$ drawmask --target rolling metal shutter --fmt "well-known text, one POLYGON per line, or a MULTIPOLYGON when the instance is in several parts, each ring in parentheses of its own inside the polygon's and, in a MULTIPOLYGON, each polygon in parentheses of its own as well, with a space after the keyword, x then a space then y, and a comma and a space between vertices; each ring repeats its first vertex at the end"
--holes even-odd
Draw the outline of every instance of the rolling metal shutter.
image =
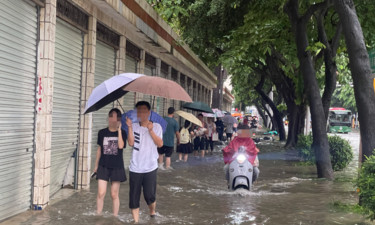
MULTIPOLYGON (((147 65, 145 65, 144 72, 145 75, 152 76, 154 75, 154 69, 151 67, 147 65)), ((150 103, 150 104, 152 108, 152 104, 153 96, 149 95, 143 95, 143 101, 146 101, 150 103)), ((156 97, 155 99, 155 106, 156 104, 156 97)))
POLYGON ((51 174, 50 195, 56 193, 62 186, 63 180, 71 157, 78 146, 80 107, 81 83, 82 53, 82 45, 83 41, 81 31, 73 27, 64 21, 57 19, 56 26, 55 61, 54 85, 53 98, 52 129, 51 174))
MULTIPOLYGON (((137 73, 137 65, 138 63, 136 59, 130 56, 126 55, 125 68, 125 72, 128 73, 137 73)), ((125 111, 127 111, 133 109, 134 109, 135 103, 135 93, 133 92, 128 92, 124 97, 124 102, 123 107, 125 111)))
MULTIPOLYGON (((115 75, 115 49, 112 47, 102 42, 98 41, 96 43, 95 72, 95 79, 94 77, 95 87, 96 87, 103 82, 108 79, 115 75)), ((92 116, 93 120, 92 125, 92 162, 91 167, 94 168, 95 166, 96 154, 98 145, 97 144, 98 130, 108 127, 108 112, 113 108, 113 104, 110 104, 97 111, 93 112, 92 116)))
POLYGON ((37 11, 35 6, 28 1, 17 0, 19 1, 0 1, 0 109, 1 107, 0 116, 0 221, 4 219, 29 209, 31 205, 32 175, 33 167, 32 162, 34 147, 35 103, 36 58, 37 30, 37 11))

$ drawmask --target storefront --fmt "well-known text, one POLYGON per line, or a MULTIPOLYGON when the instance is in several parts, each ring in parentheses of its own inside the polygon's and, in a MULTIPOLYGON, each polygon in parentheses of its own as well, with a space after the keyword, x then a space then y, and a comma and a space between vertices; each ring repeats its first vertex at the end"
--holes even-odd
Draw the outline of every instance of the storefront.
POLYGON ((30 208, 32 196, 33 155, 34 149, 36 92, 36 72, 38 16, 36 5, 29 1, 18 0, 20 1, 0 1, 0 8, 0 107, 0 206, 0 221, 3 219, 24 211, 30 208))

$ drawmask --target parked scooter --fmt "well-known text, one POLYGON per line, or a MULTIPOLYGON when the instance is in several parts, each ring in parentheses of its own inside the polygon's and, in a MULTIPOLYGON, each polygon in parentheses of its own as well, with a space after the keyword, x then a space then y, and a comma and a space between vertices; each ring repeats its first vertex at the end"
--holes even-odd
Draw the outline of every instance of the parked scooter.
POLYGON ((253 179, 254 168, 252 164, 248 161, 249 156, 246 152, 245 148, 242 146, 240 146, 238 151, 233 155, 234 160, 229 164, 229 189, 234 190, 241 188, 249 190, 251 190, 253 179))

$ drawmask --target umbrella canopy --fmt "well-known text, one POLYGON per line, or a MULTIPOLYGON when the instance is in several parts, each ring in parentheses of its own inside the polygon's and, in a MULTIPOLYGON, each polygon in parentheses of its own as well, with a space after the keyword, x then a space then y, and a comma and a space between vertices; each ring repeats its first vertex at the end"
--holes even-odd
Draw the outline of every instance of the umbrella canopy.
POLYGON ((185 103, 183 106, 183 108, 189 109, 197 111, 209 113, 213 113, 212 109, 205 103, 197 101, 195 102, 189 103, 185 103))
POLYGON ((191 113, 179 110, 174 113, 180 116, 186 120, 187 120, 201 127, 202 127, 202 123, 197 117, 192 114, 191 113))
MULTIPOLYGON (((123 114, 122 115, 121 124, 122 122, 122 129, 126 131, 126 133, 128 132, 128 128, 126 124, 126 119, 127 117, 131 119, 133 123, 138 123, 139 121, 137 117, 137 111, 135 108, 134 110, 130 110, 123 114)), ((153 122, 156 123, 160 124, 163 130, 163 134, 166 131, 167 123, 163 118, 162 116, 153 111, 152 110, 148 119, 153 122)))
POLYGON ((223 112, 217 109, 212 109, 214 113, 206 113, 204 112, 202 113, 204 117, 209 117, 220 118, 225 116, 223 112))
POLYGON ((212 118, 216 117, 214 113, 206 113, 204 112, 202 113, 204 117, 208 117, 212 118))
POLYGON ((232 113, 232 116, 235 117, 242 117, 242 114, 240 113, 232 113))
POLYGON ((222 123, 229 124, 236 124, 238 123, 237 119, 230 115, 225 115, 222 120, 224 122, 222 123))
POLYGON ((223 115, 231 115, 231 113, 226 111, 221 111, 225 114, 223 115))
POLYGON ((140 74, 130 73, 124 73, 119 75, 114 76, 108 79, 96 87, 92 92, 87 102, 84 114, 99 110, 99 109, 120 98, 128 92, 121 89, 125 85, 144 75, 140 74))
POLYGON ((123 87, 123 90, 126 91, 136 92, 160 97, 188 102, 192 102, 192 100, 188 93, 178 84, 174 81, 159 77, 151 76, 142 76, 130 83, 123 87))

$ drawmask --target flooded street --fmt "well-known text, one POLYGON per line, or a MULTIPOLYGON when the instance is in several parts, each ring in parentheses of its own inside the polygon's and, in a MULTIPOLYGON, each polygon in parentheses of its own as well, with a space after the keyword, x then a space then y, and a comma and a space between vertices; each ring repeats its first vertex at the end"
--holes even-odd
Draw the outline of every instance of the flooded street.
MULTIPOLYGON (((272 151, 281 148, 274 143, 267 142, 258 145, 261 151, 260 158, 260 177, 251 192, 241 190, 234 192, 228 191, 224 177, 222 156, 218 151, 204 160, 190 158, 188 163, 173 163, 174 170, 170 172, 164 171, 158 171, 157 204, 158 215, 154 220, 149 217, 145 202, 141 198, 141 217, 140 224, 277 224, 322 224, 326 225, 335 224, 370 224, 361 215, 345 212, 341 212, 333 207, 333 202, 355 203, 357 199, 354 186, 349 180, 355 176, 358 156, 358 134, 350 134, 342 137, 349 138, 355 150, 355 158, 349 169, 336 174, 337 180, 333 182, 316 179, 315 166, 301 166, 296 163, 294 154, 290 153, 272 151)), ((78 191, 61 201, 57 201, 41 212, 30 211, 11 219, 3 224, 33 224, 37 225, 46 224, 62 225, 75 224, 94 224, 98 225, 113 224, 127 224, 132 222, 130 211, 128 207, 128 182, 121 184, 120 197, 121 202, 119 218, 112 218, 111 213, 112 208, 110 196, 107 192, 104 209, 104 216, 95 216, 97 182, 93 180, 90 191, 78 191)))

